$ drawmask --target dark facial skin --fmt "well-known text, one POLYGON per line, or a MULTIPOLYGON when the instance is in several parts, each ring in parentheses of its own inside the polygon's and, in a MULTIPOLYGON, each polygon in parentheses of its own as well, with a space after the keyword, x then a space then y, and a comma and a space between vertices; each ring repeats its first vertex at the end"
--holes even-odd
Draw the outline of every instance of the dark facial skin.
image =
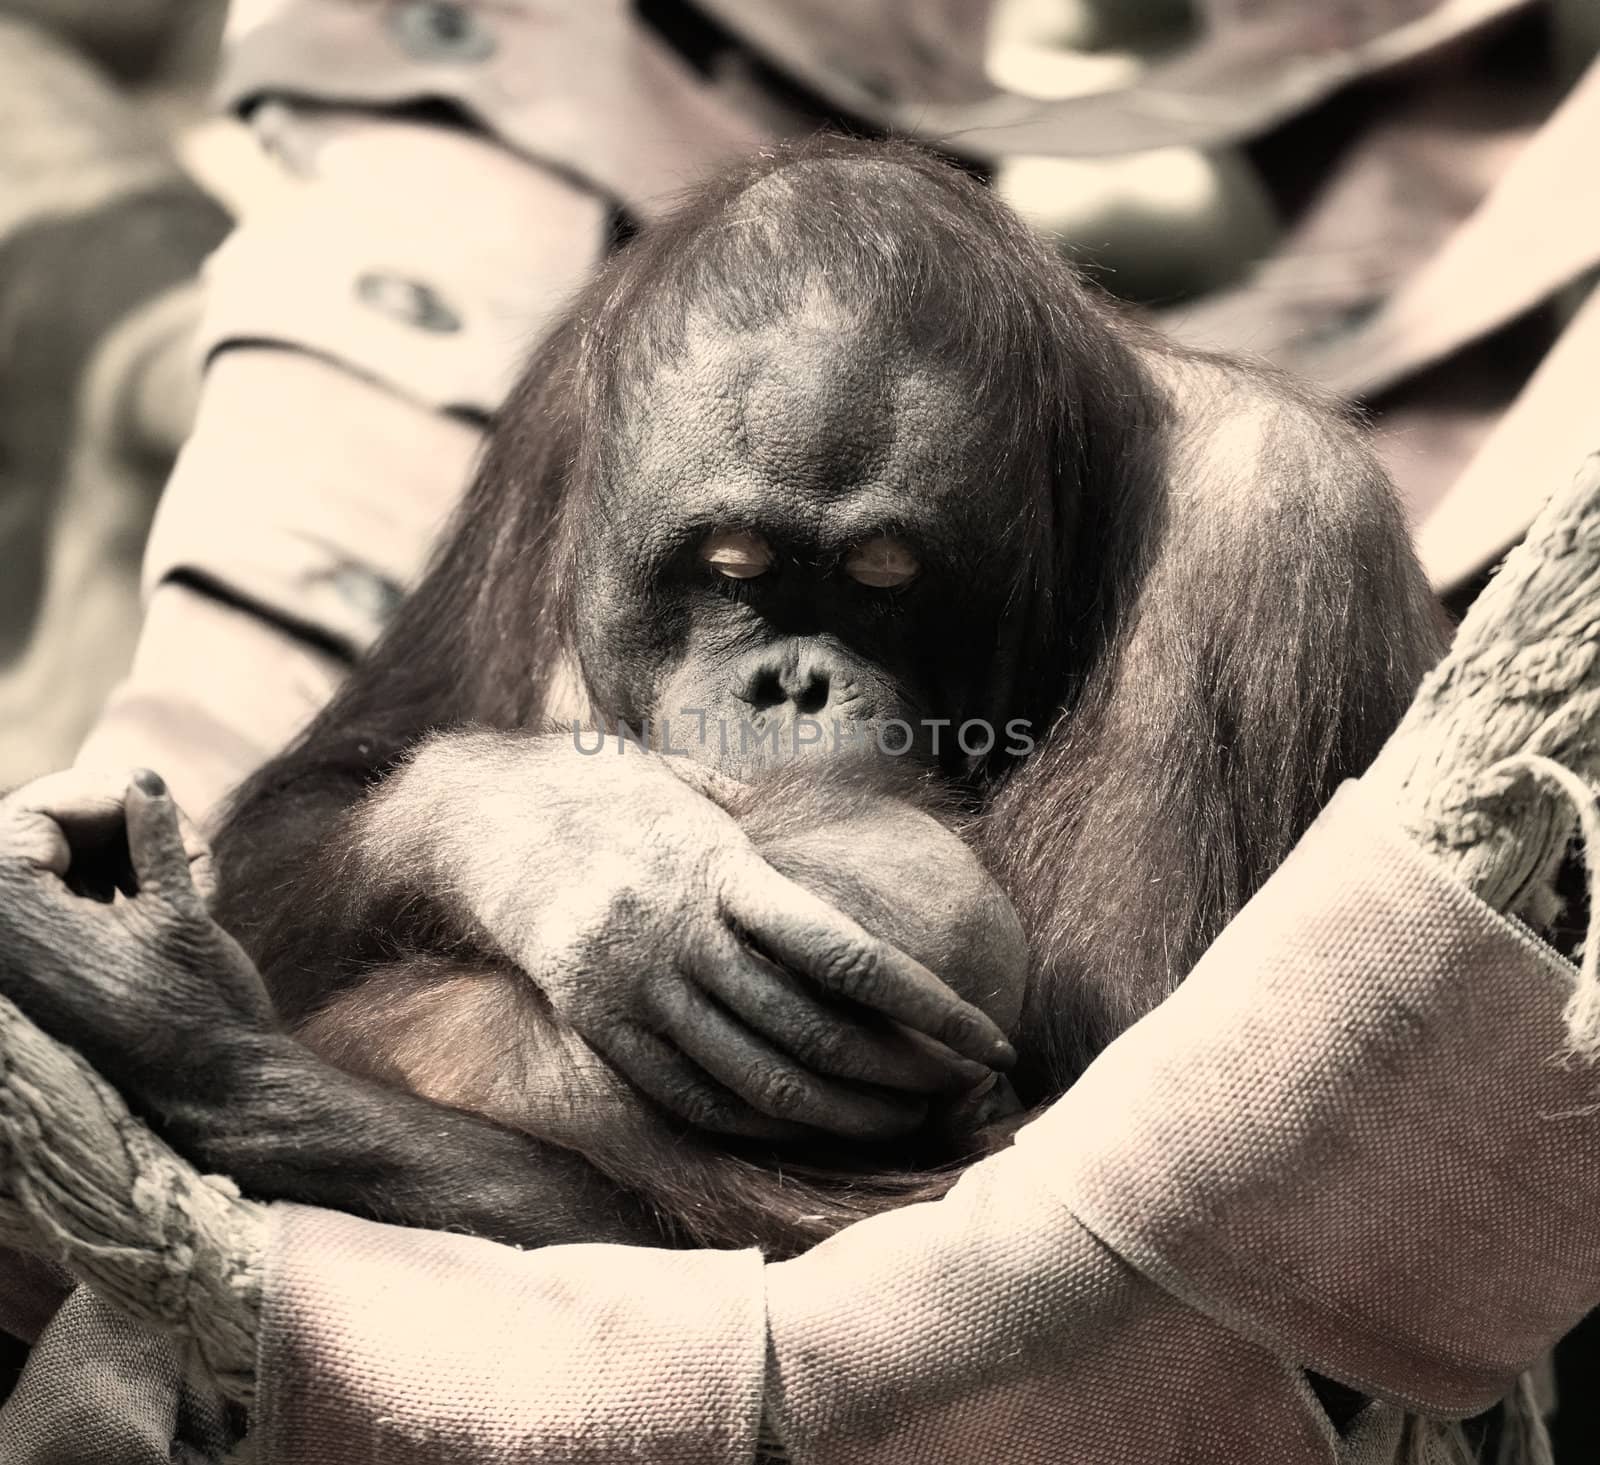
MULTIPOLYGON (((834 302, 817 295, 802 310, 758 332, 735 336, 704 319, 693 323, 678 359, 663 367, 650 390, 650 406, 619 445, 576 560, 578 655, 596 706, 633 725, 670 718, 672 743, 729 772, 746 772, 797 747, 823 754, 875 745, 957 770, 964 764, 955 730, 969 719, 982 719, 1000 736, 1011 711, 1018 622, 1005 616, 1030 552, 1020 533, 1031 486, 1014 480, 988 485, 984 453, 991 433, 972 408, 973 388, 951 367, 915 362, 893 344, 854 327, 834 302), (865 724, 891 719, 910 725, 876 732, 865 724), (804 717, 821 726, 796 738, 795 723, 804 717)), ((967 744, 982 748, 984 736, 974 728, 967 744)))

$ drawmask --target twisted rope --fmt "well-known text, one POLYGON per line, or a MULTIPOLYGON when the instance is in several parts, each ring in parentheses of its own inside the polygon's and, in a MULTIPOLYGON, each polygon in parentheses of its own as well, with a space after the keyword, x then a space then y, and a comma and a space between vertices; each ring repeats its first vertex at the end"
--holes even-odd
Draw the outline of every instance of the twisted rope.
POLYGON ((1425 680, 1410 710, 1366 777, 1368 785, 1393 797, 1400 823, 1420 846, 1492 907, 1544 930, 1557 914, 1552 879, 1574 829, 1573 785, 1547 776, 1553 765, 1592 783, 1600 773, 1600 461, 1599 452, 1586 459, 1570 490, 1554 497, 1463 620, 1446 660, 1425 680))
POLYGON ((5 1195, 0 1200, 0 1244, 55 1257, 114 1306, 149 1326, 188 1337, 224 1396, 247 1407, 253 1402, 266 1238, 266 1208, 242 1198, 230 1180, 200 1175, 130 1114, 121 1098, 77 1053, 47 1037, 10 1002, 0 998, 0 1167, 5 1195))

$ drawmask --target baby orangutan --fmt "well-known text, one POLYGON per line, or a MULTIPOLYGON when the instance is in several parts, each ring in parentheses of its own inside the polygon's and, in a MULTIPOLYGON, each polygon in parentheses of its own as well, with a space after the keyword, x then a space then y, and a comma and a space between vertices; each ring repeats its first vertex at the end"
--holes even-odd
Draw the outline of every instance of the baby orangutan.
MULTIPOLYGON (((935 1098, 923 1127, 901 1142, 852 1143, 797 1127, 777 1144, 731 1140, 686 1127, 630 1085, 555 1014, 541 992, 511 965, 421 953, 379 966, 300 1024, 297 1037, 336 1066, 572 1149, 650 1206, 671 1236, 702 1244, 762 1244, 770 1255, 797 1251, 900 1194, 907 1200, 939 1193, 954 1175, 936 1168, 998 1143, 1002 1119, 1020 1110, 1006 1078, 995 1074, 975 1089, 935 1098)), ((959 835, 949 796, 923 774, 885 759, 847 763, 793 762, 748 784, 719 786, 718 797, 768 862, 934 972, 1010 1034, 1018 1023, 1027 971, 1027 944, 1011 903, 959 835)), ((852 1004, 852 1021, 870 1025, 874 1014, 852 1004)), ((801 981, 774 968, 774 980, 801 981)))

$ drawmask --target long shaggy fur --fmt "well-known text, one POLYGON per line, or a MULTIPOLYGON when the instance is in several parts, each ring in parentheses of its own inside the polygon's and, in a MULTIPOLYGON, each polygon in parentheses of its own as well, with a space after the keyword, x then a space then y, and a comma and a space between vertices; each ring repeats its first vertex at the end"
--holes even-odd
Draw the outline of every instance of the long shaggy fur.
MULTIPOLYGON (((994 431, 993 472, 1038 481, 1013 608, 1028 630, 1021 707, 1041 739, 1030 757, 992 760, 963 792, 973 813, 966 832, 1022 913, 1033 955, 1020 1086, 1030 1103, 1057 1096, 1110 1038, 1164 997, 1294 844, 1338 782, 1364 769, 1441 649, 1440 623, 1410 551, 1394 495, 1356 432, 1330 409, 1262 370, 1182 354, 1121 317, 973 180, 913 148, 825 140, 764 155, 712 184, 609 262, 538 352, 498 420, 479 472, 423 580, 380 643, 300 740, 242 788, 217 842, 223 919, 258 960, 280 1003, 299 1019, 386 956, 381 933, 342 930, 328 872, 342 817, 429 731, 475 725, 524 729, 557 712, 571 678, 570 553, 611 453, 692 317, 736 330, 777 318, 820 278, 854 316, 963 368, 994 431)), ((757 1203, 774 1207, 765 1238, 785 1251, 878 1206, 939 1190, 945 1177, 854 1176, 819 1198, 798 1179, 757 1203)), ((748 1228, 701 1221, 741 1190, 736 1163, 661 1198, 691 1238, 734 1240, 748 1228)), ((670 1154, 593 1155, 616 1174, 672 1168, 670 1154)))

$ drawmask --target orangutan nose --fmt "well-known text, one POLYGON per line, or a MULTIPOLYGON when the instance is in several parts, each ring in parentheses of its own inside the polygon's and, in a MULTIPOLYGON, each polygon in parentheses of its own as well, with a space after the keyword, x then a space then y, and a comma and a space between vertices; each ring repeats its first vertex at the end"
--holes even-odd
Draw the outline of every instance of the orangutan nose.
POLYGON ((782 713, 816 718, 831 710, 838 713, 839 689, 851 680, 841 659, 824 648, 793 642, 779 648, 768 648, 738 665, 730 687, 734 696, 758 713, 778 710, 782 713))

